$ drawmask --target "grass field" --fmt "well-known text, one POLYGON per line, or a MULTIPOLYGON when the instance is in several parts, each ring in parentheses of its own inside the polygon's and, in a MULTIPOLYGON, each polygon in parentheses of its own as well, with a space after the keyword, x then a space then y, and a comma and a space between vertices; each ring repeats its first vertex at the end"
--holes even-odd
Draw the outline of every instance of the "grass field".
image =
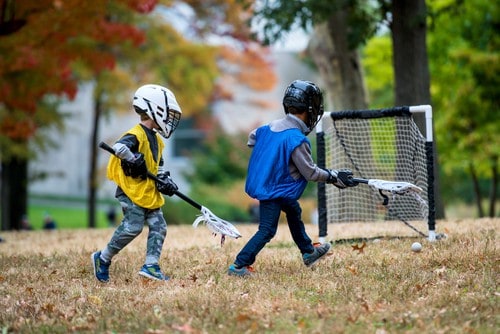
MULTIPOLYGON (((78 207, 72 207, 50 206, 45 205, 41 206, 37 205, 30 205, 28 212, 28 216, 33 229, 38 230, 43 228, 43 220, 46 214, 49 214, 56 222, 59 229, 74 229, 83 228, 88 225, 88 215, 86 210, 78 207)), ((105 212, 102 210, 98 210, 96 216, 96 221, 97 227, 107 227, 108 225, 105 212)))
MULTIPOLYGON (((173 278, 167 282, 152 282, 141 279, 137 274, 144 258, 147 229, 115 258, 110 272, 112 281, 107 284, 98 283, 93 276, 89 255, 95 250, 103 248, 114 230, 107 228, 90 230, 72 229, 47 231, 1 232, 0 256, 0 327, 3 333, 281 333, 498 333, 500 327, 499 298, 500 261, 498 235, 500 219, 438 221, 438 231, 449 235, 446 239, 431 243, 421 238, 384 238, 364 244, 335 243, 327 257, 311 269, 305 267, 285 225, 280 225, 278 234, 259 255, 255 264, 256 274, 247 279, 226 276, 227 268, 243 245, 256 230, 257 225, 238 225, 244 237, 238 240, 228 239, 223 248, 205 227, 170 226, 161 262, 162 269, 173 278), (410 245, 417 240, 424 244, 421 253, 410 252, 410 245)), ((416 236, 401 223, 330 225, 329 232, 332 239, 394 235, 416 236)), ((317 236, 317 226, 307 225, 310 236, 317 236)))

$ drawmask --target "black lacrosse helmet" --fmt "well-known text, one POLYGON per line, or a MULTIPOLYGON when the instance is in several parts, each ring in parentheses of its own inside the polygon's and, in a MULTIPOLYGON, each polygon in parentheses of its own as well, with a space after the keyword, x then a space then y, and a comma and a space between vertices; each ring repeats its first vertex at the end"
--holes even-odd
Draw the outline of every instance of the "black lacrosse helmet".
POLYGON ((306 110, 308 113, 308 119, 306 124, 311 132, 324 114, 323 103, 323 96, 321 91, 313 82, 302 80, 295 80, 286 88, 283 100, 283 105, 285 114, 289 114, 289 108, 294 107, 300 110, 306 110))

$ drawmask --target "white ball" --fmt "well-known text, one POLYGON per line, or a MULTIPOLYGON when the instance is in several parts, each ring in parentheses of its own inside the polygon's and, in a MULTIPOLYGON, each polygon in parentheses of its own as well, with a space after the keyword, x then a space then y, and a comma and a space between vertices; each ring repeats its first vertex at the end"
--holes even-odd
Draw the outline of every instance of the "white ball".
POLYGON ((411 246, 411 250, 415 252, 420 252, 422 249, 422 245, 418 242, 414 242, 411 246))

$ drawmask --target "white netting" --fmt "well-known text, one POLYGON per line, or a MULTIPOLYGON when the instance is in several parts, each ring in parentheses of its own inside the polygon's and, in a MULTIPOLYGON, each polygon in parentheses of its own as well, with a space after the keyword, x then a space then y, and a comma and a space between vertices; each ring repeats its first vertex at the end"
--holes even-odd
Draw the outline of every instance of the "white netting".
POLYGON ((426 222, 428 210, 424 205, 427 201, 427 167, 425 139, 410 116, 394 116, 380 118, 346 118, 333 121, 330 117, 323 118, 323 129, 325 137, 325 160, 326 168, 332 169, 347 168, 353 171, 355 177, 396 181, 409 182, 421 188, 420 198, 410 195, 389 196, 389 201, 387 205, 383 205, 384 199, 382 195, 371 187, 361 184, 356 187, 342 190, 326 185, 327 223, 389 220, 418 221, 426 222))
POLYGON ((203 223, 215 234, 219 234, 223 237, 227 235, 228 236, 236 239, 242 236, 241 235, 234 225, 218 217, 214 214, 206 207, 201 207, 201 214, 197 216, 197 217, 193 223, 193 227, 197 227, 199 223, 203 223))

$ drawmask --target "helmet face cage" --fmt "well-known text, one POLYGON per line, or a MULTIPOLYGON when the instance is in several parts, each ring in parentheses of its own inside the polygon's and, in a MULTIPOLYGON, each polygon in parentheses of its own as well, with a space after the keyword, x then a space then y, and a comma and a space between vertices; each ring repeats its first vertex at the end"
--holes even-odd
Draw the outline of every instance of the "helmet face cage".
POLYGON ((294 107, 300 110, 307 110, 308 114, 308 119, 306 124, 311 132, 324 114, 323 105, 323 98, 321 90, 313 83, 309 81, 299 80, 295 80, 286 89, 283 102, 285 113, 288 114, 288 107, 294 107))
POLYGON ((169 138, 178 126, 182 113, 173 93, 167 88, 157 85, 146 85, 139 88, 134 95, 133 105, 137 113, 146 113, 156 124, 159 128, 155 130, 165 138, 169 138))
POLYGON ((170 109, 168 112, 167 120, 164 122, 165 126, 165 128, 159 127, 162 129, 157 131, 164 137, 168 139, 173 132, 174 132, 178 125, 182 114, 174 110, 170 109))

